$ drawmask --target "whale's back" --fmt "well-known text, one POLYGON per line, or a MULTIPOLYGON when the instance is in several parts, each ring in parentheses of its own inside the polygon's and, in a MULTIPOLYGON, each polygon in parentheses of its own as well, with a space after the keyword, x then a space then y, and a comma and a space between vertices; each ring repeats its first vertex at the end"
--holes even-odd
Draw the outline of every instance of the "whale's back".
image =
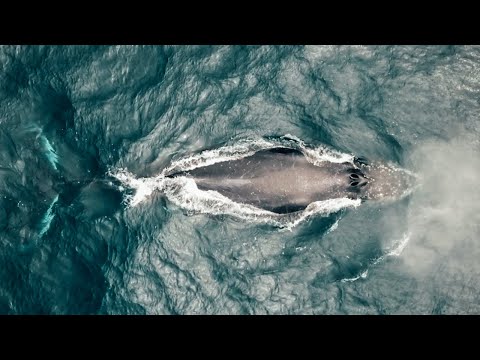
POLYGON ((325 163, 323 167, 311 164, 300 151, 284 148, 263 150, 242 159, 221 162, 192 170, 181 174, 193 177, 199 189, 204 190, 214 190, 234 201, 248 204, 278 213, 287 213, 302 210, 314 201, 344 196, 345 180, 344 173, 347 165, 341 164, 325 163))

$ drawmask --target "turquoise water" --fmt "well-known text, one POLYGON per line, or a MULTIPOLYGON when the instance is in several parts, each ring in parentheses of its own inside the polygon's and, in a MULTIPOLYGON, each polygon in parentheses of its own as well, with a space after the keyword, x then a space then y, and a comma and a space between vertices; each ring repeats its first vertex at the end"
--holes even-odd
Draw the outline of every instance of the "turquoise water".
POLYGON ((480 133, 480 47, 468 46, 4 46, 0 48, 0 296, 0 314, 442 314, 479 314, 480 196, 480 133), (164 180, 166 170, 200 166, 227 158, 240 158, 248 152, 287 142, 306 151, 313 161, 343 161, 358 156, 412 172, 419 178, 416 189, 392 201, 369 201, 360 203, 340 198, 311 207, 310 211, 283 218, 208 195, 179 180, 164 180))

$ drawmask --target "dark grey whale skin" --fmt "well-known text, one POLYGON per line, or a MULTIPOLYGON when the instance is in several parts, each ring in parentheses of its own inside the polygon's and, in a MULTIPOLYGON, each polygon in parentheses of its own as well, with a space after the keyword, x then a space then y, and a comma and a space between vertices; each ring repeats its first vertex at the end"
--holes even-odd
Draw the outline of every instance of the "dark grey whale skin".
POLYGON ((277 213, 289 213, 303 210, 311 203, 315 201, 346 197, 354 199, 362 197, 362 187, 368 183, 362 172, 350 163, 339 163, 323 162, 318 166, 308 162, 303 153, 295 149, 283 148, 275 148, 259 151, 252 155, 238 160, 226 161, 184 172, 169 175, 169 177, 182 176, 192 176, 200 190, 213 190, 236 202, 248 204, 277 213))

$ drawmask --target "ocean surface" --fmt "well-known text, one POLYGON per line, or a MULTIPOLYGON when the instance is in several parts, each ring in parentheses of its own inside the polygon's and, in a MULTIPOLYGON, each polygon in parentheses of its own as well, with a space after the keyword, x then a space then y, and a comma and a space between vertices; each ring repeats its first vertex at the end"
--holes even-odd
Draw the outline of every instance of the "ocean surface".
POLYGON ((480 306, 480 46, 0 46, 0 314, 479 314, 480 306), (191 169, 221 161, 236 159, 280 144, 302 150, 313 163, 322 161, 345 162, 359 156, 416 175, 418 185, 393 201, 362 201, 343 198, 314 203, 301 213, 282 216, 231 201, 214 192, 201 192, 189 178, 165 178, 169 171, 191 169))

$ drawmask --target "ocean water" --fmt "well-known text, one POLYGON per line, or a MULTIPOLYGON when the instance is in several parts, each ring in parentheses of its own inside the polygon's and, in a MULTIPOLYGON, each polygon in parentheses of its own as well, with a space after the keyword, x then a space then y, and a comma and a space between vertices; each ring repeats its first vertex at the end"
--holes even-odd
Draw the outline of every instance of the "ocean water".
POLYGON ((480 118, 480 46, 1 46, 0 59, 0 314, 480 314, 480 118), (192 180, 164 178, 168 171, 194 168, 229 159, 235 159, 281 143, 302 150, 311 161, 344 162, 360 156, 415 175, 419 184, 393 201, 365 201, 334 199, 310 205, 303 213, 281 216, 231 201, 218 194, 199 191, 192 180))

